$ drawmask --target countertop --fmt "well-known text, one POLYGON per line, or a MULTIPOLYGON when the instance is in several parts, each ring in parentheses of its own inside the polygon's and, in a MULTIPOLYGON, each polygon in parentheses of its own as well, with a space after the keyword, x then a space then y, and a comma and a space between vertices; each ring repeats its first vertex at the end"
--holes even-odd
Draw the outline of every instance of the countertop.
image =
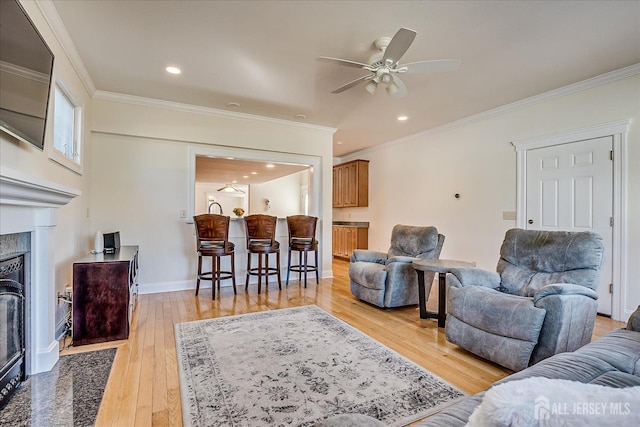
POLYGON ((345 226, 361 228, 369 228, 369 222, 365 222, 347 221, 333 221, 332 225, 335 226, 345 226))

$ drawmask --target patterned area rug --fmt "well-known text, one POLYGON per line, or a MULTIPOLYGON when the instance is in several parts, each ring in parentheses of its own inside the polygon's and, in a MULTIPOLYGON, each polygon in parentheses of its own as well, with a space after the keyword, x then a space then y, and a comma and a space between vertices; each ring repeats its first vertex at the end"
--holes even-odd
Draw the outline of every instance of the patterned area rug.
POLYGON ((184 323, 175 325, 184 426, 266 426, 271 425, 309 426, 332 415, 347 413, 360 413, 369 415, 393 426, 404 425, 424 417, 443 406, 464 396, 462 392, 405 358, 363 334, 354 328, 315 306, 300 307, 184 323))

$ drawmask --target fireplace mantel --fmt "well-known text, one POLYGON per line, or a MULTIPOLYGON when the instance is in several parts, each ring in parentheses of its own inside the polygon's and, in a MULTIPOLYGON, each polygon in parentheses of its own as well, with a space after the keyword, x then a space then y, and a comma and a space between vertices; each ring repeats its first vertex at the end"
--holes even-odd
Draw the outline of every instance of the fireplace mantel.
POLYGON ((54 310, 56 298, 55 287, 55 228, 57 224, 57 213, 59 208, 67 204, 74 198, 81 195, 81 191, 38 177, 32 176, 5 166, 0 166, 0 235, 29 232, 31 236, 31 246, 29 274, 29 293, 27 311, 29 317, 26 340, 27 348, 27 375, 51 370, 58 359, 58 343, 55 338, 55 315, 54 310))
POLYGON ((81 194, 78 190, 64 186, 8 168, 4 166, 0 166, 0 206, 5 204, 12 205, 50 207, 59 207, 67 204, 75 197, 81 194))

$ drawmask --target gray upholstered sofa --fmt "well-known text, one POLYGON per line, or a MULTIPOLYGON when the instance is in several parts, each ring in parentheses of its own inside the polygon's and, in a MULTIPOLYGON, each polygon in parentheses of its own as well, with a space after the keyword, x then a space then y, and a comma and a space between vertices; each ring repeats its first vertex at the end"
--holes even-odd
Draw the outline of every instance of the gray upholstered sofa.
MULTIPOLYGON (((387 253, 369 250, 354 250, 351 256, 349 268, 350 286, 352 294, 362 300, 381 307, 395 307, 418 304, 418 288, 417 275, 412 265, 412 260, 424 258, 435 259, 439 258, 445 236, 438 234, 437 228, 431 226, 425 227, 402 225, 395 225, 392 231, 390 248, 387 253)), ((427 297, 434 277, 434 273, 425 273, 426 293, 427 297)))
MULTIPOLYGON (((538 377, 560 380, 568 380, 581 383, 599 385, 615 388, 640 387, 640 306, 629 320, 627 328, 614 330, 597 340, 573 352, 559 353, 493 384, 489 389, 505 383, 529 378, 538 377)), ((435 414, 418 424, 421 427, 445 427, 464 426, 476 407, 481 404, 487 390, 475 395, 467 397, 435 414)), ((619 414, 615 416, 617 426, 639 426, 640 408, 635 406, 632 414, 619 414)), ((614 402, 620 406, 621 412, 625 411, 625 402, 614 402)), ((571 404, 564 408, 569 412, 574 409, 571 404)), ((592 396, 589 403, 600 403, 592 396)), ((637 393, 636 399, 640 399, 640 393, 637 393)))

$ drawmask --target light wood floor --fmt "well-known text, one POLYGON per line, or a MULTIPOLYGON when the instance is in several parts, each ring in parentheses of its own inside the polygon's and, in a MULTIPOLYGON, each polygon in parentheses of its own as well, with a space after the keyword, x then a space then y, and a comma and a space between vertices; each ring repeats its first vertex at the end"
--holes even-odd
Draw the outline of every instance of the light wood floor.
MULTIPOLYGON (((380 309, 357 300, 350 294, 347 274, 348 262, 334 261, 334 279, 322 279, 318 287, 312 279, 305 290, 297 281, 291 281, 288 288, 278 292, 277 284, 271 283, 267 292, 257 295, 257 285, 250 286, 246 293, 243 286, 238 286, 238 295, 234 296, 231 288, 223 288, 219 300, 211 301, 211 289, 202 289, 198 298, 193 291, 172 292, 140 296, 129 340, 112 343, 65 349, 64 354, 114 347, 118 349, 96 422, 96 426, 182 426, 182 418, 174 335, 174 323, 260 311, 314 304, 329 312, 471 395, 479 392, 495 381, 507 376, 510 371, 479 358, 446 341, 443 329, 438 329, 435 320, 420 320, 417 307, 394 309, 380 309)), ((599 316, 596 322, 594 339, 625 324, 599 316)), ((434 285, 427 308, 435 312, 437 296, 434 285)))

